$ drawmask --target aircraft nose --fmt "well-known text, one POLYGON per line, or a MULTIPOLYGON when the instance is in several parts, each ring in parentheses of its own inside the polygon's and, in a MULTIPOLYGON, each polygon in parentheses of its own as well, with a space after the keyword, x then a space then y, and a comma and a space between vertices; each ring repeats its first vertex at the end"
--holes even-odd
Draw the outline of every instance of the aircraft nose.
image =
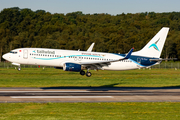
POLYGON ((1 57, 6 60, 7 60, 8 55, 6 54, 5 54, 1 57))

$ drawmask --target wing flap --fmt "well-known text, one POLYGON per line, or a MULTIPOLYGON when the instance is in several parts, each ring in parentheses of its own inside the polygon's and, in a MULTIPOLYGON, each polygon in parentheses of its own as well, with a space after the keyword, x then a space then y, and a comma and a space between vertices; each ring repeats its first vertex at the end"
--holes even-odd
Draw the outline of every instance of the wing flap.
POLYGON ((127 59, 129 59, 134 49, 133 47, 127 54, 124 58, 120 59, 109 60, 105 61, 97 61, 85 62, 81 62, 77 63, 80 64, 86 67, 91 67, 92 66, 98 68, 98 69, 104 67, 102 66, 107 66, 111 64, 112 62, 116 62, 121 61, 127 59))

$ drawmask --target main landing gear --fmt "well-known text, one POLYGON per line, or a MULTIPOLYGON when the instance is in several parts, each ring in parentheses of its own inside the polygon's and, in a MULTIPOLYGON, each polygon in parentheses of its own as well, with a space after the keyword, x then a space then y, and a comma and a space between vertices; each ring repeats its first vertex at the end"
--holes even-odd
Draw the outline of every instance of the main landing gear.
POLYGON ((90 72, 86 72, 86 76, 89 77, 93 74, 90 72))
POLYGON ((85 75, 85 71, 81 70, 80 73, 81 75, 85 75))
POLYGON ((91 71, 90 73, 88 69, 86 73, 84 72, 86 71, 82 70, 80 72, 81 75, 85 75, 85 73, 87 77, 89 77, 92 75, 91 71))

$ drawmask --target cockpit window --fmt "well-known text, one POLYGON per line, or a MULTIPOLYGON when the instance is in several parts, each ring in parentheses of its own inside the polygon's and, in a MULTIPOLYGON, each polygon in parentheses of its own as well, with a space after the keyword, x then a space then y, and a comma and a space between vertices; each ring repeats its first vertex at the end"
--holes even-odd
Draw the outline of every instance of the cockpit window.
POLYGON ((17 53, 16 51, 10 51, 10 53, 14 54, 18 54, 17 53))

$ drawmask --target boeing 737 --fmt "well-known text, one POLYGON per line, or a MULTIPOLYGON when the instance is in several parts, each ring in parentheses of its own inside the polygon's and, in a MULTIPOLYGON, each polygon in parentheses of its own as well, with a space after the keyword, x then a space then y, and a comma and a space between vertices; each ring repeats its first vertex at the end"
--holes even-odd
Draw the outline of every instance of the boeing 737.
POLYGON ((133 48, 126 54, 105 53, 103 52, 92 52, 93 47, 94 43, 91 45, 87 51, 66 50, 58 49, 36 48, 21 48, 15 49, 7 53, 2 56, 5 60, 12 62, 12 64, 18 66, 18 70, 21 70, 20 66, 21 64, 30 65, 52 66, 56 68, 57 69, 62 69, 65 71, 69 71, 80 72, 81 75, 85 75, 85 73, 88 78, 92 75, 89 71, 90 70, 129 70, 143 68, 152 66, 160 63, 163 59, 161 58, 160 57, 169 29, 170 28, 164 27, 163 28, 139 51, 133 52, 133 48), (83 71, 87 69, 87 72, 83 71))

